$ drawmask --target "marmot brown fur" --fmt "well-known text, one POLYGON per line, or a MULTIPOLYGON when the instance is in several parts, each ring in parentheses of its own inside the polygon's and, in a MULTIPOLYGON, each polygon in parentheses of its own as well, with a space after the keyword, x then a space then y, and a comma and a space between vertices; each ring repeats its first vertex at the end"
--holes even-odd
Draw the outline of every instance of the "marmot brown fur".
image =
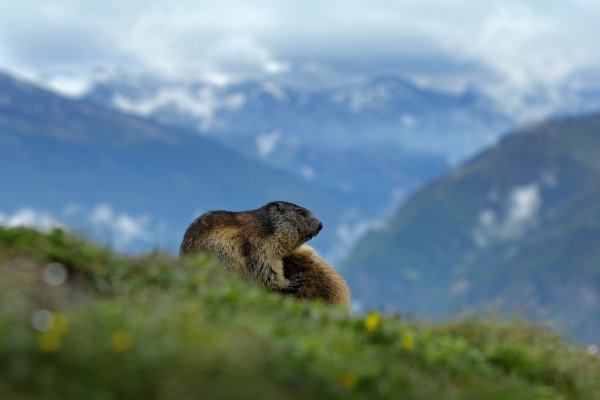
POLYGON ((309 210, 288 202, 276 201, 257 209, 243 212, 212 211, 198 217, 186 230, 180 249, 180 256, 196 255, 202 253, 214 256, 222 262, 226 268, 238 272, 245 278, 261 282, 264 286, 272 290, 291 294, 298 298, 306 299, 319 298, 328 303, 349 304, 349 293, 347 285, 341 276, 311 249, 303 244, 317 235, 322 228, 320 220, 309 210))
POLYGON ((340 304, 350 307, 350 292, 347 284, 337 271, 322 258, 310 247, 306 245, 302 245, 291 254, 283 258, 284 266, 284 276, 292 281, 297 277, 301 277, 307 281, 293 294, 296 298, 303 299, 320 299, 329 304, 340 304))

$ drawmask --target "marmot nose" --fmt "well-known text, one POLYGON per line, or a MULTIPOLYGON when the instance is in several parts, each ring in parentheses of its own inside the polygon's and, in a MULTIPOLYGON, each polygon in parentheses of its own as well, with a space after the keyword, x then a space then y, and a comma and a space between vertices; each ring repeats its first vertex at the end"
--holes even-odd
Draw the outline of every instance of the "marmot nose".
POLYGON ((323 227, 322 223, 319 223, 318 227, 317 228, 317 232, 320 232, 321 231, 323 227))

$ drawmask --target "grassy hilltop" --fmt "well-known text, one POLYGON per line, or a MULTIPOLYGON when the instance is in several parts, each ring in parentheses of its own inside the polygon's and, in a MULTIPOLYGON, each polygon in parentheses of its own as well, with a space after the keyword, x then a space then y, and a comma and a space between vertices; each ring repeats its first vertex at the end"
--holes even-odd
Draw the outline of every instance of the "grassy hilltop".
POLYGON ((302 303, 267 292, 237 279, 207 258, 182 262, 160 253, 127 258, 59 230, 46 234, 27 229, 0 228, 0 398, 13 399, 132 399, 141 398, 180 399, 195 398, 218 399, 247 398, 274 399, 288 398, 499 399, 600 399, 600 360, 552 333, 518 323, 500 324, 482 320, 432 324, 372 313, 360 317, 317 303, 302 303))

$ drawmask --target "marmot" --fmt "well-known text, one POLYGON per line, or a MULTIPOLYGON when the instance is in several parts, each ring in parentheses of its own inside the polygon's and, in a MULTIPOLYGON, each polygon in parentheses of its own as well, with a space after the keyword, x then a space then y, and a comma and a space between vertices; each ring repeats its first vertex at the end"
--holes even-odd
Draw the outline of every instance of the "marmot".
POLYGON ((271 290, 291 294, 298 298, 305 299, 320 298, 328 303, 349 304, 349 293, 347 285, 341 276, 311 249, 303 244, 318 234, 322 228, 322 223, 313 213, 304 208, 288 202, 276 201, 257 209, 243 212, 219 211, 212 211, 199 216, 186 230, 180 249, 180 256, 196 255, 202 253, 215 256, 229 269, 236 271, 246 278, 258 281, 271 290))

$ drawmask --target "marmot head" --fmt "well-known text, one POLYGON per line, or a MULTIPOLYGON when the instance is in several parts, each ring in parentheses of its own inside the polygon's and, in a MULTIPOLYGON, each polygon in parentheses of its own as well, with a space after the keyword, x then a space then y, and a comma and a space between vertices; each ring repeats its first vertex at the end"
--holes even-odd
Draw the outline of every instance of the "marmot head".
POLYGON ((313 213, 306 209, 297 205, 288 202, 280 201, 275 201, 267 204, 260 209, 267 216, 266 220, 269 225, 268 230, 273 232, 282 243, 283 247, 288 248, 290 252, 296 248, 317 235, 321 230, 323 226, 321 222, 313 213))

